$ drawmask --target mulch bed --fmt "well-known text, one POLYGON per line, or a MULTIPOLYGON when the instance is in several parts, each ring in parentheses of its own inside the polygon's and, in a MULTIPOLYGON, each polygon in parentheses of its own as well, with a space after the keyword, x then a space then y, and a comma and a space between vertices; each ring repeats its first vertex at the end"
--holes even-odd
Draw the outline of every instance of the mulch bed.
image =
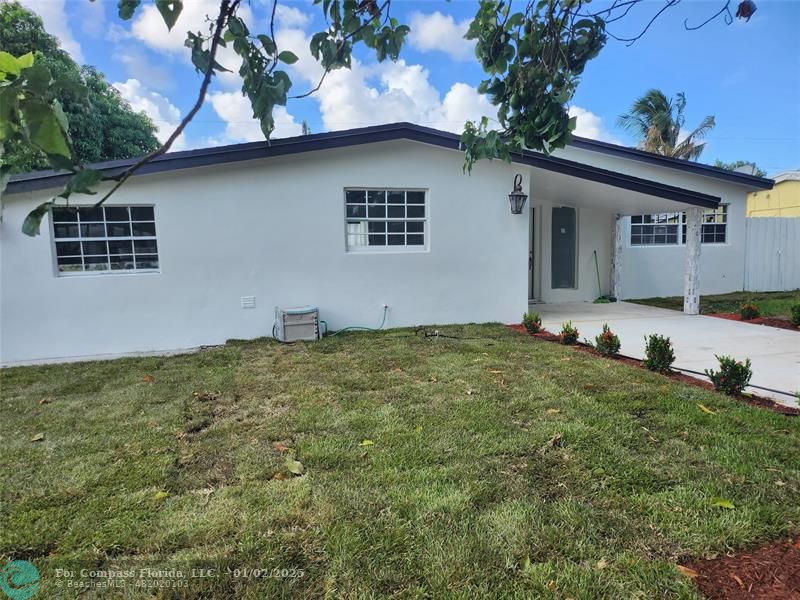
POLYGON ((709 560, 699 560, 682 565, 679 569, 692 579, 703 594, 712 600, 769 600, 800 599, 800 537, 793 542, 789 541, 773 543, 762 547, 740 552, 732 556, 725 556, 709 560))
MULTIPOLYGON (((749 394, 732 396, 738 400, 757 407, 768 409, 787 416, 800 416, 800 409, 786 406, 764 397, 749 394)), ((640 360, 621 355, 609 356, 602 355, 590 346, 579 342, 572 346, 576 350, 639 368, 645 368, 640 360)), ((662 375, 678 382, 710 390, 714 389, 711 383, 678 371, 673 371, 662 375)), ((560 339, 558 335, 543 330, 535 334, 529 334, 522 324, 518 324, 508 325, 511 329, 544 341, 560 343, 560 339)))
POLYGON ((800 331, 800 327, 796 326, 788 319, 777 317, 757 317, 753 319, 747 320, 742 319, 739 313, 711 313, 704 315, 719 318, 753 324, 764 325, 772 327, 796 331, 800 331))

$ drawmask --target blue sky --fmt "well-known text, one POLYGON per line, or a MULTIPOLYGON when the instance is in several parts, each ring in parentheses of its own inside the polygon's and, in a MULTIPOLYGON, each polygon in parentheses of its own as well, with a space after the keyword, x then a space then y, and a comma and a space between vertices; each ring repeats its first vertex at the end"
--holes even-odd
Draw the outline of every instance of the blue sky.
MULTIPOLYGON (((700 22, 723 5, 723 0, 686 1, 664 14, 643 38, 630 47, 611 39, 599 57, 589 64, 572 105, 580 134, 632 146, 636 141, 616 126, 616 118, 644 91, 655 86, 670 95, 682 91, 687 95, 687 129, 707 115, 715 115, 717 123, 700 161, 747 159, 754 161, 771 174, 800 167, 800 0, 758 0, 758 10, 749 23, 736 22, 728 26, 719 20, 698 31, 685 31, 682 21, 700 22)), ((475 1, 393 1, 392 14, 413 29, 400 62, 377 64, 369 52, 359 49, 352 72, 338 72, 328 78, 320 93, 277 111, 276 137, 298 134, 304 119, 315 133, 405 119, 458 132, 466 119, 495 113, 493 108, 474 90, 484 75, 472 54, 471 45, 460 37, 476 7, 475 1)), ((215 0, 184 0, 186 7, 173 32, 169 34, 148 0, 131 23, 116 18, 116 0, 22 0, 43 17, 46 26, 78 61, 99 67, 136 109, 147 112, 159 127, 160 138, 166 136, 193 102, 200 82, 182 45, 186 30, 202 27, 205 15, 214 11, 215 0)), ((215 81, 208 101, 179 143, 186 148, 261 139, 260 131, 239 91, 238 76, 227 75, 215 81)), ((323 27, 319 7, 306 0, 280 1, 278 44, 295 51, 302 59, 291 70, 295 93, 311 88, 320 70, 307 53, 308 35, 323 27)), ((635 7, 627 19, 611 27, 612 32, 622 37, 637 32, 663 3, 654 0, 635 7)), ((242 12, 252 31, 266 31, 271 0, 253 0, 242 12)))

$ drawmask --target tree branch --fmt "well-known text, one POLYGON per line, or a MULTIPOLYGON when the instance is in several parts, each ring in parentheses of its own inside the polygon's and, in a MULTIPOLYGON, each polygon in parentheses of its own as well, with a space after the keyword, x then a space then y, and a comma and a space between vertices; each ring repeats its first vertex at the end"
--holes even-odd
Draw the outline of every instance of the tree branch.
POLYGON ((733 17, 730 12, 730 0, 727 0, 724 6, 716 13, 700 24, 696 26, 688 26, 688 19, 684 19, 684 25, 685 29, 690 30, 695 30, 699 29, 703 27, 724 13, 727 13, 725 20, 727 24, 731 24, 733 21, 733 17))
POLYGON ((228 20, 235 12, 241 0, 222 0, 219 14, 216 19, 209 54, 209 62, 195 104, 168 138, 159 148, 144 156, 131 166, 116 175, 104 179, 116 182, 112 189, 105 194, 94 206, 100 206, 112 195, 139 169, 156 158, 166 153, 199 111, 203 104, 214 72, 215 58, 224 27, 228 20))
MULTIPOLYGON (((391 4, 391 0, 385 0, 379 8, 376 14, 370 19, 366 21, 351 33, 344 36, 342 38, 338 44, 337 53, 341 51, 348 40, 354 37, 368 26, 372 20, 376 18, 386 10, 388 15, 388 8, 391 4)), ((331 67, 326 67, 321 77, 316 86, 305 93, 293 96, 289 96, 289 99, 301 99, 312 95, 320 89, 325 79, 331 70, 331 67)))

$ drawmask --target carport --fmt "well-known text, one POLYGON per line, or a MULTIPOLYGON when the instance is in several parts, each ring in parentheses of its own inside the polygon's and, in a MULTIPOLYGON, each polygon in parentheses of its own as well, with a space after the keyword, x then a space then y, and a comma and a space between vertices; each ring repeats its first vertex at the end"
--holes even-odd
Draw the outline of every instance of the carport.
POLYGON ((529 222, 528 299, 532 301, 555 303, 592 300, 603 294, 622 298, 622 279, 623 217, 640 214, 686 212, 685 263, 668 265, 684 271, 684 313, 699 314, 701 232, 703 211, 719 207, 720 197, 684 187, 677 187, 652 178, 644 178, 628 173, 613 171, 556 156, 522 153, 513 157, 513 161, 530 167, 527 173, 530 201, 528 210, 529 222))
POLYGON ((530 307, 541 315, 545 330, 558 333, 563 322, 570 321, 580 330, 580 339, 594 339, 606 322, 621 339, 621 354, 637 358, 644 358, 645 336, 653 333, 669 336, 673 342, 676 358, 674 366, 702 373, 705 369, 718 367, 715 355, 730 355, 737 359, 751 358, 753 373, 751 384, 787 393, 783 394, 758 389, 753 391, 759 395, 768 396, 788 406, 799 406, 795 394, 800 388, 800 336, 793 331, 700 315, 690 315, 671 310, 623 302, 608 304, 583 303, 539 304, 530 307))

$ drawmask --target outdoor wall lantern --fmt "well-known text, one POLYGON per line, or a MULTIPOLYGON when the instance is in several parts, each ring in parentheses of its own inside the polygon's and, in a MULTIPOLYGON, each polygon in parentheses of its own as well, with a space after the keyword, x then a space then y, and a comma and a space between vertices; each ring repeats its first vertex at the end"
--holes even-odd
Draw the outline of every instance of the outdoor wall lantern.
POLYGON ((514 186, 513 191, 509 194, 509 198, 512 214, 521 214, 528 196, 522 190, 522 174, 516 174, 514 181, 514 186))

